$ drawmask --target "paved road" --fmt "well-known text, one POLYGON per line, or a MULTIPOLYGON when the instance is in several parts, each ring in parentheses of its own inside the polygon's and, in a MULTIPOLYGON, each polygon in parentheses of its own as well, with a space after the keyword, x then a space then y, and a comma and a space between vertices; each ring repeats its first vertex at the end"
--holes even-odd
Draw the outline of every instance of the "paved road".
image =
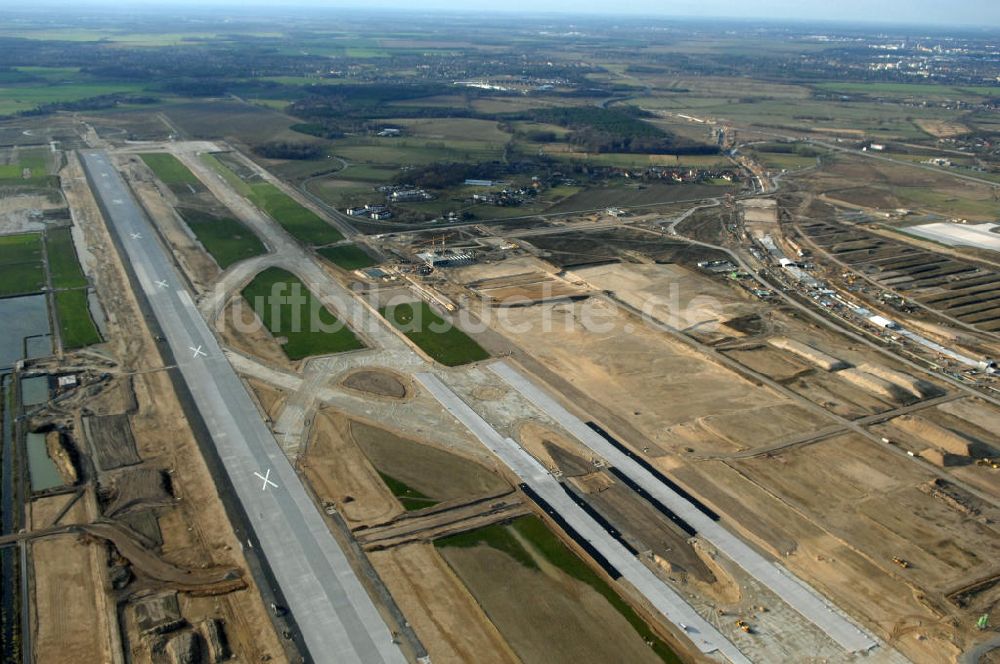
POLYGON ((681 597, 655 575, 580 507, 570 499, 560 485, 539 462, 512 439, 503 437, 487 422, 437 377, 430 373, 418 373, 415 377, 450 413, 470 430, 480 442, 492 452, 524 482, 553 507, 572 527, 617 568, 624 578, 636 588, 644 597, 674 625, 683 625, 687 636, 702 653, 720 652, 733 664, 750 664, 750 660, 710 623, 703 618, 681 597))
POLYGON ((502 361, 490 365, 491 369, 514 389, 561 425, 590 449, 629 477, 697 530, 699 534, 821 630, 848 652, 866 652, 879 644, 826 602, 821 595, 781 567, 769 561, 731 533, 722 525, 708 517, 633 460, 617 449, 507 363, 502 361))
POLYGON ((224 466, 249 519, 262 551, 314 660, 364 664, 401 663, 406 661, 387 627, 281 450, 264 424, 249 395, 192 300, 150 223, 103 151, 87 151, 81 155, 95 191, 110 216, 108 223, 113 227, 138 278, 139 285, 157 319, 209 431, 224 466), (272 484, 266 484, 256 473, 266 476, 272 484))

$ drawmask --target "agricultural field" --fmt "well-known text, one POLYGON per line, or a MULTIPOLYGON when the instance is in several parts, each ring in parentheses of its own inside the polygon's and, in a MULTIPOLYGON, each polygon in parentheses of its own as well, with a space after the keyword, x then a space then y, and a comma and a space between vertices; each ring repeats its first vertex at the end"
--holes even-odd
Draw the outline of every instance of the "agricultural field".
POLYGON ((46 250, 53 287, 57 289, 86 287, 88 283, 80 265, 73 242, 72 231, 68 228, 57 228, 46 231, 46 250))
POLYGON ((43 248, 40 234, 31 233, 18 235, 0 236, 0 296, 6 296, 38 292, 45 287, 45 275, 43 261, 43 248))
POLYGON ((436 361, 447 366, 457 366, 486 359, 490 356, 480 345, 450 322, 445 320, 426 303, 422 301, 418 303, 400 303, 381 310, 383 316, 436 361))
POLYGON ((289 359, 300 360, 308 357, 361 349, 365 346, 348 327, 323 306, 312 292, 294 274, 278 268, 269 268, 256 276, 243 290, 242 295, 262 320, 266 329, 278 340, 289 359))
POLYGON ((102 340, 90 313, 87 290, 83 289, 57 291, 54 295, 56 310, 59 321, 60 335, 64 349, 75 349, 102 342, 102 340))
POLYGON ((349 244, 321 248, 316 251, 320 256, 345 270, 355 270, 373 266, 377 263, 369 254, 356 245, 349 244))
POLYGON ((240 261, 266 253, 266 248, 257 236, 240 221, 227 217, 219 216, 194 208, 177 208, 178 213, 222 270, 240 261))

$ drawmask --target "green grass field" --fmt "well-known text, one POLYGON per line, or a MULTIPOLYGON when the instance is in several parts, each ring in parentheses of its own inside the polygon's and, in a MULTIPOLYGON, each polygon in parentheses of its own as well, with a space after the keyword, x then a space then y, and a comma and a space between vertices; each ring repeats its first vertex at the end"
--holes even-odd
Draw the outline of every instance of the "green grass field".
POLYGON ((298 240, 306 245, 323 245, 343 240, 342 234, 310 210, 304 207, 270 183, 257 183, 252 186, 251 200, 276 221, 298 240))
POLYGON ((447 366, 456 366, 486 359, 490 356, 478 343, 456 327, 443 319, 424 302, 418 303, 400 303, 380 310, 383 316, 435 360, 447 366))
POLYGON ((260 316, 268 330, 277 338, 284 338, 283 349, 290 360, 298 360, 307 357, 360 349, 365 346, 347 326, 326 309, 295 275, 279 268, 269 268, 256 276, 242 291, 243 296, 260 316))
POLYGON ((520 541, 526 541, 545 561, 592 588, 610 603, 651 647, 665 664, 681 664, 681 660, 652 630, 649 626, 615 590, 583 560, 570 549, 536 516, 523 516, 507 524, 496 524, 439 539, 433 542, 436 547, 458 547, 469 548, 485 545, 505 553, 530 569, 540 569, 534 557, 520 541))
POLYGON ((7 115, 34 109, 40 105, 61 102, 70 102, 113 93, 136 93, 142 90, 143 86, 138 84, 98 83, 62 83, 49 85, 0 86, 0 115, 7 115))
POLYGON ((271 183, 261 181, 247 182, 214 155, 207 154, 202 156, 203 160, 218 173, 237 191, 249 199, 259 208, 274 219, 294 237, 304 244, 317 246, 331 244, 343 239, 342 234, 317 215, 294 200, 271 183))
POLYGON ((39 292, 45 287, 45 276, 42 255, 41 235, 36 233, 18 234, 19 235, 0 236, 0 296, 6 296, 39 292))
POLYGON ((402 482, 388 475, 379 471, 379 475, 383 481, 407 512, 426 508, 438 504, 439 501, 433 499, 425 495, 402 482))
POLYGON ((320 256, 345 270, 355 270, 370 267, 376 264, 376 261, 363 250, 355 245, 349 244, 321 248, 317 250, 320 256))
POLYGON ((194 208, 176 208, 178 212, 194 233, 198 239, 220 267, 224 269, 237 262, 266 253, 266 249, 258 237, 242 223, 234 219, 216 216, 194 208))
POLYGON ((58 291, 54 295, 63 349, 74 349, 102 342, 101 337, 91 316, 88 304, 88 292, 84 289, 58 291))
POLYGON ((46 237, 46 247, 49 266, 53 287, 57 289, 86 287, 88 283, 81 267, 74 247, 71 229, 67 227, 54 229, 47 232, 46 237))
POLYGON ((200 182, 194 174, 172 154, 162 153, 144 153, 139 156, 163 183, 169 186, 180 185, 187 185, 200 186, 200 182))

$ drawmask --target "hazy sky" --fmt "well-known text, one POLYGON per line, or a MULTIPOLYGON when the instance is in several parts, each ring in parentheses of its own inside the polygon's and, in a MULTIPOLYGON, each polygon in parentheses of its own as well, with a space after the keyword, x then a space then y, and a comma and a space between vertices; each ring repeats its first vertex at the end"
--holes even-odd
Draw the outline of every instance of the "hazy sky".
MULTIPOLYGON (((409 10, 449 10, 467 12, 482 11, 496 13, 540 12, 660 15, 667 16, 754 18, 768 20, 784 19, 807 20, 813 19, 849 22, 909 23, 948 25, 958 24, 985 27, 1000 28, 1000 0, 627 0, 620 2, 605 0, 286 0, 115 0, 111 5, 121 10, 128 7, 209 6, 239 7, 268 6, 273 9, 308 6, 356 8, 397 8, 409 10)), ((81 4, 109 4, 107 0, 76 0, 81 4)), ((0 9, 6 4, 6 0, 0 0, 0 9)))
MULTIPOLYGON (((372 0, 363 4, 370 7, 437 8, 463 10, 477 9, 499 11, 539 11, 652 14, 671 16, 736 17, 772 19, 821 19, 825 20, 965 24, 1000 27, 1000 1, 996 0, 627 0, 623 2, 610 2, 606 0, 510 0, 483 2, 479 0, 414 0, 408 2, 397 0, 372 0)), ((356 2, 332 2, 320 0, 299 0, 303 4, 342 5, 361 4, 356 2)))
MULTIPOLYGON (((306 7, 365 9, 400 9, 419 12, 423 10, 447 10, 466 13, 480 12, 514 14, 545 12, 564 14, 618 14, 671 16, 701 18, 745 18, 769 21, 786 19, 895 24, 962 25, 1000 29, 1000 0, 625 0, 619 3, 612 0, 74 0, 70 4, 79 7, 101 5, 126 11, 130 8, 230 7, 234 8, 267 7, 273 10, 306 7)), ((53 5, 67 5, 67 0, 35 0, 30 6, 38 11, 53 5)), ((4 9, 8 0, 0 0, 0 10, 4 9)), ((5 7, 11 9, 26 7, 12 4, 5 7)))

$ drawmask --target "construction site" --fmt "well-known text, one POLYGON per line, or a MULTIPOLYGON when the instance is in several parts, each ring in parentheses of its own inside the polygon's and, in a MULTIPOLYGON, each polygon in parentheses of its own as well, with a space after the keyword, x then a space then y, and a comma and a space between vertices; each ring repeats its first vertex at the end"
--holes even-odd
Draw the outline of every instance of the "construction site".
POLYGON ((620 217, 599 212, 512 224, 458 224, 453 228, 365 235, 224 141, 113 141, 84 124, 76 150, 61 152, 57 168, 79 264, 99 303, 101 341, 15 359, 4 421, 11 443, 24 449, 24 519, 0 537, 19 578, 17 640, 35 662, 121 662, 324 661, 320 648, 341 647, 345 661, 374 662, 957 662, 997 619, 1000 594, 999 402, 986 371, 946 372, 914 349, 898 353, 886 338, 893 329, 846 324, 825 301, 836 297, 894 317, 941 344, 982 359, 993 357, 993 271, 967 258, 914 249, 902 239, 832 220, 789 224, 775 198, 713 199, 620 217), (288 293, 301 297, 334 332, 293 325, 288 293))

